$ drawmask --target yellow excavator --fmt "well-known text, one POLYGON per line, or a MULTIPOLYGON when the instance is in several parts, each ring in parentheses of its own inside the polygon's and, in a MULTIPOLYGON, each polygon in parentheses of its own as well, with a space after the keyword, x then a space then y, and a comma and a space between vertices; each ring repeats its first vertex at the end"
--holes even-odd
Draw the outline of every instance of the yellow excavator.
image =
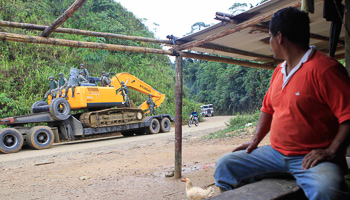
MULTIPOLYGON (((24 144, 34 149, 45 149, 51 147, 53 142, 68 141, 85 138, 95 135, 101 135, 119 132, 124 136, 151 134, 162 132, 169 132, 171 128, 171 122, 176 119, 169 114, 161 114, 150 116, 145 116, 145 112, 148 113, 149 106, 146 101, 137 107, 125 105, 134 105, 125 101, 123 96, 119 90, 122 80, 128 88, 146 95, 150 94, 155 104, 155 108, 160 106, 165 99, 165 95, 159 92, 144 82, 133 75, 128 73, 120 73, 113 76, 109 87, 100 87, 92 82, 100 79, 91 77, 91 83, 83 83, 75 88, 75 93, 72 99, 72 89, 68 89, 68 98, 53 98, 49 96, 47 104, 45 101, 39 101, 33 104, 31 108, 31 114, 0 119, 0 124, 8 126, 9 128, 0 129, 0 152, 5 153, 14 153, 21 149, 24 144), (71 109, 76 111, 71 113, 71 109)), ((70 83, 73 83, 77 77, 77 69, 72 68, 70 75, 70 83)))
MULTIPOLYGON (((37 113, 49 111, 54 119, 59 120, 66 120, 71 114, 71 110, 86 109, 89 111, 73 115, 82 123, 83 127, 93 127, 112 126, 116 125, 137 123, 142 122, 145 118, 145 114, 149 113, 149 107, 146 101, 137 107, 134 107, 132 103, 124 101, 124 97, 120 90, 122 81, 130 89, 137 91, 148 96, 150 93, 156 108, 159 107, 165 99, 165 95, 159 92, 135 76, 129 73, 117 73, 111 80, 110 86, 105 87, 97 86, 93 83, 81 83, 81 85, 76 87, 74 97, 72 97, 72 90, 68 88, 68 96, 65 98, 54 98, 53 100, 50 94, 48 98, 48 105, 45 101, 41 101, 34 103, 31 109, 31 113, 37 113)), ((75 77, 77 77, 77 69, 71 67, 70 78, 70 84, 75 77)), ((89 77, 93 80, 98 81, 100 78, 89 77)), ((62 92, 65 93, 65 88, 62 92)))
MULTIPOLYGON (((82 86, 75 88, 75 96, 71 99, 72 94, 72 90, 69 90, 67 99, 70 105, 71 109, 77 109, 86 108, 90 109, 99 108, 113 107, 115 106, 120 107, 124 107, 128 104, 124 101, 123 96, 120 91, 118 93, 117 91, 121 86, 121 82, 124 82, 128 89, 131 89, 146 95, 148 96, 150 94, 155 104, 155 108, 161 105, 165 98, 165 94, 159 92, 135 76, 129 73, 117 73, 111 80, 111 87, 99 87, 93 84, 82 84, 82 86)), ((149 107, 146 101, 137 107, 137 108, 141 109, 147 113, 149 108, 149 107)), ((49 95, 48 101, 50 105, 52 98, 49 95)))

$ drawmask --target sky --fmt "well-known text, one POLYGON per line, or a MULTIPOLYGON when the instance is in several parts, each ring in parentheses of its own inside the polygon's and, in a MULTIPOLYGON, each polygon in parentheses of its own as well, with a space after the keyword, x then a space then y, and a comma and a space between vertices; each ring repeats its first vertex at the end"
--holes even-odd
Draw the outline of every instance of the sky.
POLYGON ((134 14, 137 18, 141 19, 145 18, 148 20, 144 20, 144 24, 154 33, 156 38, 161 39, 166 39, 166 36, 172 34, 177 37, 181 37, 190 32, 193 24, 197 22, 203 22, 206 24, 215 24, 220 22, 214 19, 217 11, 226 13, 230 13, 229 9, 235 2, 244 3, 242 2, 251 3, 255 6, 260 0, 209 0, 175 0, 171 1, 167 0, 114 0, 117 2, 121 3, 121 5, 134 14), (159 26, 153 24, 155 23, 159 25, 159 26))

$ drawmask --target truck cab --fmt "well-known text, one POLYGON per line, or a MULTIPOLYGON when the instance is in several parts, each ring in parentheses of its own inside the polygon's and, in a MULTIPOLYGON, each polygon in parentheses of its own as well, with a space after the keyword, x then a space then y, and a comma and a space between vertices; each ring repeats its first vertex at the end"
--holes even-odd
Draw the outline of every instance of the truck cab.
POLYGON ((213 104, 208 104, 206 105, 202 105, 201 108, 201 115, 204 117, 209 117, 207 116, 214 117, 214 113, 213 104))

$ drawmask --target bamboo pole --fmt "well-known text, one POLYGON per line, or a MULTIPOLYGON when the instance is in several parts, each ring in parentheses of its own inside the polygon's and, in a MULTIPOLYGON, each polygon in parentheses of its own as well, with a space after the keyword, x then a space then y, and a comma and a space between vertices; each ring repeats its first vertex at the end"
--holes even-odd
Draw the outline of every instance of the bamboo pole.
POLYGON ((48 37, 51 33, 63 23, 71 17, 86 1, 87 0, 76 0, 63 14, 59 17, 48 27, 39 35, 43 37, 48 37))
POLYGON ((181 178, 182 166, 182 100, 183 78, 183 74, 182 76, 183 70, 182 65, 183 61, 181 56, 176 56, 175 65, 176 74, 175 93, 175 170, 174 175, 176 180, 181 178))
MULTIPOLYGON (((221 38, 230 34, 237 32, 246 28, 267 20, 271 18, 273 14, 280 9, 280 7, 278 8, 273 10, 256 18, 251 19, 236 25, 232 28, 224 30, 218 33, 213 34, 201 39, 198 39, 188 43, 183 44, 177 47, 174 47, 175 50, 178 51, 186 49, 190 49, 197 46, 207 43, 216 39, 221 38)), ((286 7, 297 7, 301 5, 300 1, 296 1, 286 5, 286 7)))
POLYGON ((239 65, 249 67, 264 69, 273 70, 275 69, 275 66, 272 64, 263 64, 250 62, 238 60, 234 60, 234 59, 218 57, 206 55, 183 52, 180 52, 180 55, 183 57, 191 58, 196 59, 210 61, 225 63, 230 64, 239 65))
MULTIPOLYGON (((174 55, 172 50, 155 49, 151 48, 140 47, 120 45, 98 43, 68 40, 63 39, 47 38, 17 34, 0 32, 0 40, 6 40, 10 41, 27 43, 42 44, 71 47, 82 48, 101 49, 105 50, 118 51, 135 52, 148 53, 168 55, 174 55)), ((225 58, 213 56, 197 54, 184 52, 180 52, 181 56, 196 59, 232 64, 250 67, 256 68, 267 69, 274 69, 274 64, 263 64, 225 58)))
POLYGON ((166 50, 141 47, 129 46, 121 45, 107 44, 91 42, 76 41, 70 40, 50 38, 46 38, 37 36, 32 36, 17 34, 10 33, 0 32, 0 38, 1 40, 5 40, 17 42, 31 43, 40 44, 45 44, 58 46, 62 46, 82 48, 100 49, 107 50, 116 51, 139 52, 146 53, 163 54, 172 55, 174 51, 170 50, 166 50))
MULTIPOLYGON (((130 36, 126 35, 109 33, 99 32, 89 31, 76 29, 64 28, 58 28, 53 31, 54 32, 59 33, 72 34, 88 36, 102 37, 107 38, 120 39, 136 41, 155 43, 171 44, 172 46, 172 41, 168 40, 163 40, 150 38, 135 36, 130 36)), ((0 26, 4 27, 17 28, 25 29, 43 31, 49 26, 45 26, 33 24, 23 23, 4 21, 0 21, 0 26)))
MULTIPOLYGON (((130 36, 118 34, 99 32, 89 31, 76 29, 62 28, 58 28, 53 31, 59 33, 72 34, 88 36, 101 37, 107 38, 120 39, 136 41, 155 43, 160 43, 173 45, 172 41, 168 40, 164 40, 142 37, 134 36, 130 36)), ((267 56, 263 55, 232 48, 222 47, 216 45, 206 44, 198 47, 204 48, 230 53, 246 56, 264 59, 271 60, 275 60, 274 58, 267 56)), ((33 24, 23 23, 4 21, 0 21, 0 27, 20 28, 22 29, 37 30, 41 31, 46 29, 49 26, 45 26, 33 24)), ((177 44, 182 44, 183 42, 177 40, 177 44)))

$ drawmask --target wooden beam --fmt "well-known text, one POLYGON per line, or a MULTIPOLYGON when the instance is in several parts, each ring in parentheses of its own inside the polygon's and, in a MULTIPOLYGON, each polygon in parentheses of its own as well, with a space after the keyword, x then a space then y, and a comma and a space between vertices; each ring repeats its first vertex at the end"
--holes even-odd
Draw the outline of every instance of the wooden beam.
MULTIPOLYGON (((322 41, 329 42, 329 37, 323 36, 316 34, 310 33, 310 38, 313 39, 322 41)), ((253 28, 255 28, 263 32, 269 33, 269 28, 268 26, 258 25, 254 25, 253 28)), ((344 45, 346 41, 340 40, 337 42, 344 45)))
MULTIPOLYGON (((88 36, 101 37, 107 38, 120 39, 136 41, 155 43, 171 44, 172 46, 172 41, 168 40, 162 40, 150 38, 134 36, 130 36, 119 34, 108 33, 100 32, 89 31, 76 29, 64 28, 58 28, 53 31, 54 32, 59 33, 72 34, 88 36)), ((0 26, 4 27, 17 28, 25 29, 42 31, 49 27, 45 26, 33 24, 23 23, 4 21, 0 21, 0 26)))
POLYGON ((71 17, 86 1, 87 0, 76 0, 63 14, 59 17, 48 27, 39 35, 42 37, 47 37, 57 28, 63 23, 71 17))
POLYGON ((180 52, 180 55, 183 57, 191 58, 196 59, 210 61, 219 62, 224 63, 237 65, 249 67, 264 69, 273 70, 275 69, 275 66, 272 64, 263 64, 250 62, 239 60, 232 59, 228 58, 217 57, 208 55, 197 54, 185 52, 180 52))
POLYGON ((149 48, 132 46, 119 45, 90 42, 77 41, 61 39, 50 38, 46 38, 37 36, 33 36, 17 34, 10 33, 0 32, 0 40, 6 40, 10 41, 27 43, 44 44, 59 46, 75 47, 80 48, 84 48, 99 49, 115 51, 138 52, 144 53, 163 54, 172 55, 174 51, 170 50, 166 50, 149 48))
MULTIPOLYGON (((174 55, 173 51, 171 50, 156 49, 150 48, 131 46, 119 45, 90 42, 77 41, 61 39, 50 38, 46 38, 35 36, 16 34, 10 33, 0 32, 0 40, 4 40, 18 42, 39 44, 43 44, 59 46, 63 46, 79 48, 86 48, 107 50, 116 51, 137 52, 144 53, 148 53, 170 55, 174 55)), ((274 64, 263 64, 225 58, 198 54, 183 52, 180 53, 181 56, 196 59, 225 63, 238 65, 257 68, 274 70, 274 64)))
POLYGON ((176 78, 175 93, 175 170, 174 174, 176 180, 181 178, 182 166, 182 101, 183 79, 183 70, 182 63, 183 65, 183 60, 181 56, 176 56, 175 65, 176 75, 175 80, 176 78))
POLYGON ((345 53, 340 54, 336 55, 335 54, 334 59, 339 60, 346 58, 345 57, 345 53))
MULTIPOLYGON (((326 47, 320 48, 317 49, 317 50, 322 52, 326 54, 329 54, 329 46, 326 47)), ((339 46, 338 44, 337 48, 337 52, 342 51, 345 49, 345 46, 339 46)))
POLYGON ((231 53, 244 56, 258 58, 270 61, 275 61, 277 60, 272 57, 268 56, 251 52, 246 51, 238 49, 226 47, 214 44, 207 43, 203 45, 198 46, 201 48, 210 49, 215 51, 219 51, 229 53, 231 53))
MULTIPOLYGON (((194 47, 199 46, 201 45, 217 39, 239 31, 257 24, 261 22, 269 20, 273 15, 276 12, 282 8, 279 7, 258 17, 254 18, 251 19, 236 25, 232 28, 224 30, 218 33, 213 34, 201 39, 195 40, 191 42, 183 44, 177 47, 173 48, 178 51, 186 49, 190 49, 194 47)), ((286 5, 286 7, 297 7, 301 5, 300 1, 298 1, 286 5)))

